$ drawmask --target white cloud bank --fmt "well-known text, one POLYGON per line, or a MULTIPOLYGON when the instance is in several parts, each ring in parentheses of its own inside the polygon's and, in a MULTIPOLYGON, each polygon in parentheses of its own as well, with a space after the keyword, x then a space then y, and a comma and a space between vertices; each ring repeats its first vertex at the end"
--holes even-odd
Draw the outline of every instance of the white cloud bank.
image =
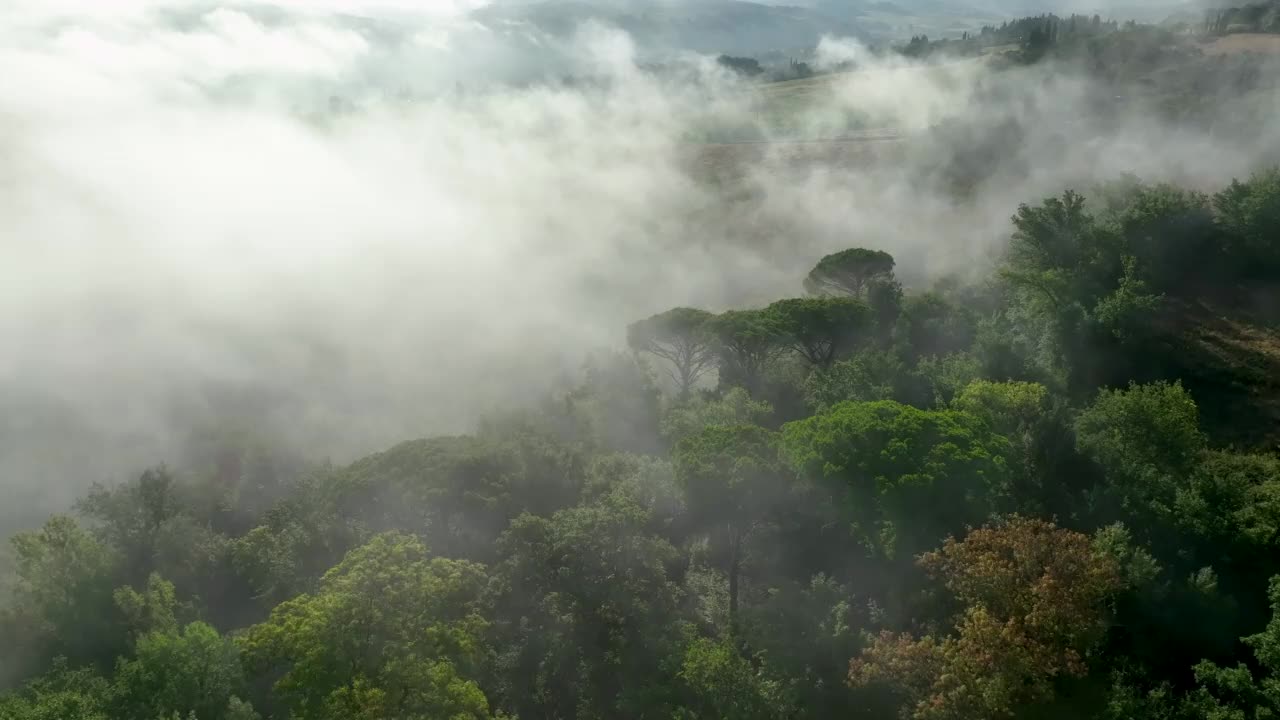
MULTIPOLYGON (((708 60, 695 63, 703 82, 671 85, 638 72, 630 39, 604 27, 585 27, 572 42, 560 45, 521 28, 489 29, 466 18, 467 2, 280 2, 270 5, 134 2, 115 4, 23 1, 0 21, 0 364, 0 401, 10 402, 0 446, 26 448, 0 464, 0 483, 61 482, 57 450, 35 452, 23 433, 72 422, 130 463, 154 462, 190 418, 223 411, 234 391, 239 408, 317 454, 342 459, 413 435, 466 429, 483 410, 540 394, 554 368, 572 367, 585 348, 619 343, 626 322, 680 303, 720 307, 798 292, 802 272, 822 253, 852 245, 883 246, 918 276, 991 258, 1017 202, 1057 191, 1068 180, 1121 171, 1215 182, 1246 171, 1254 158, 1239 145, 1157 126, 1138 115, 1097 122, 1062 109, 1090 98, 1089 85, 1028 72, 992 86, 977 65, 932 66, 875 60, 859 48, 829 40, 821 52, 866 66, 837 82, 810 117, 858 114, 879 126, 918 131, 957 116, 979 127, 1011 121, 1024 135, 999 139, 996 178, 970 200, 957 203, 928 182, 957 150, 923 136, 851 163, 824 158, 791 174, 766 161, 745 166, 747 200, 733 205, 688 172, 706 152, 682 142, 685 131, 711 114, 753 123, 749 92, 726 83, 708 60), (484 77, 540 64, 609 78, 608 87, 582 91, 546 85, 478 92, 484 77), (338 116, 317 120, 332 95, 354 104, 338 116), (60 403, 66 414, 52 420, 27 411, 60 403)), ((81 468, 91 474, 118 470, 115 462, 81 468)))

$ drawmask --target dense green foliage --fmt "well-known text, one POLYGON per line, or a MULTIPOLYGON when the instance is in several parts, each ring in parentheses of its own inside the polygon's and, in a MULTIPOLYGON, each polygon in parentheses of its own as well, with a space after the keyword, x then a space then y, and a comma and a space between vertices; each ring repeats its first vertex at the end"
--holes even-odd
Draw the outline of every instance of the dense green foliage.
POLYGON ((1280 171, 1269 171, 1209 194, 1129 179, 1017 207, 1007 248, 994 273, 978 282, 903 289, 887 252, 855 248, 820 259, 804 283, 811 296, 781 299, 761 309, 672 309, 629 327, 630 352, 592 357, 577 385, 537 406, 491 417, 472 435, 413 440, 341 467, 299 464, 232 432, 212 436, 205 463, 148 469, 132 482, 94 489, 67 515, 14 537, 0 618, 0 720, 335 720, 523 718, 1163 718, 1264 719, 1280 709, 1280 420, 1271 379, 1280 365, 1272 305, 1280 263, 1280 171))

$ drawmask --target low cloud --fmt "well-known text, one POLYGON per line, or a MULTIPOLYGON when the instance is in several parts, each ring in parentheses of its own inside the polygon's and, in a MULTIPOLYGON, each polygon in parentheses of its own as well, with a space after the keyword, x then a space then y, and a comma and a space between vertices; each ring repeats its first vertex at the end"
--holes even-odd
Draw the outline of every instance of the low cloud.
POLYGON ((640 71, 632 39, 603 25, 583 26, 568 42, 546 38, 527 28, 488 28, 465 16, 468 4, 280 2, 273 5, 132 3, 111 13, 73 14, 74 3, 23 3, 0 31, 0 268, 0 398, 18 410, 1 436, 0 483, 25 489, 55 466, 72 494, 86 482, 167 458, 189 425, 229 417, 262 426, 311 455, 344 460, 407 437, 465 430, 487 409, 530 401, 592 348, 619 345, 626 322, 677 304, 722 308, 798 293, 803 272, 823 253, 858 244, 894 252, 909 280, 981 269, 999 248, 1015 205, 1092 178, 1125 172, 1213 184, 1248 171, 1258 159, 1247 137, 1215 137, 1158 123, 1141 111, 1094 113, 1098 89, 1078 75, 1033 68, 992 75, 976 61, 934 64, 883 58, 855 44, 830 38, 818 50, 822 63, 856 65, 798 102, 786 132, 828 137, 853 121, 900 135, 900 141, 829 146, 694 144, 727 127, 749 127, 762 137, 782 135, 755 90, 727 76, 710 58, 686 58, 680 81, 640 71), (981 160, 986 181, 961 200, 945 190, 948 167, 981 160), (94 452, 52 451, 34 439, 60 438, 94 452), (593 80, 588 89, 547 80, 569 73, 593 80))

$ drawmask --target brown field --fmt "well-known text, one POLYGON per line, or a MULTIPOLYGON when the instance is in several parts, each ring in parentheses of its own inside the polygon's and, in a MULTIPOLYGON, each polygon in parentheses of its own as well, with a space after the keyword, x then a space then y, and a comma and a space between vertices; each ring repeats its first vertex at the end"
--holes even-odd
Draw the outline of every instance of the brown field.
POLYGON ((1271 54, 1280 54, 1280 34, 1252 33, 1238 33, 1221 37, 1209 42, 1201 44, 1201 48, 1206 55, 1213 55, 1236 54, 1248 52, 1253 52, 1271 54))

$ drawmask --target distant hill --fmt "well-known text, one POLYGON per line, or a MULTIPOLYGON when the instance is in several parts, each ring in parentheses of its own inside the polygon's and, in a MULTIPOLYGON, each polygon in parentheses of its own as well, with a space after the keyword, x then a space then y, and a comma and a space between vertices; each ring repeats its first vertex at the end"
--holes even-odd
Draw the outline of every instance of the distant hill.
POLYGON ((1172 16, 1203 17, 1205 0, 1122 0, 1119 4, 1096 0, 1043 1, 1039 0, 496 0, 471 14, 477 22, 493 28, 525 27, 557 37, 569 37, 584 22, 595 20, 628 32, 643 51, 687 51, 760 57, 772 53, 799 55, 814 48, 823 36, 852 37, 875 45, 926 35, 932 38, 956 37, 1005 20, 1065 9, 1085 14, 1099 13, 1105 19, 1159 22, 1172 16))
POLYGON ((692 51, 711 54, 760 55, 772 52, 798 52, 813 49, 823 36, 853 37, 866 42, 879 43, 904 39, 916 34, 957 35, 991 21, 1009 17, 1010 13, 977 6, 988 0, 796 0, 787 3, 738 0, 499 0, 472 13, 472 19, 491 27, 524 25, 557 36, 569 36, 585 21, 597 20, 628 32, 643 50, 692 51))
POLYGON ((596 20, 628 32, 641 48, 657 50, 688 50, 705 53, 751 54, 765 51, 813 48, 824 34, 863 38, 872 35, 856 23, 827 15, 816 9, 768 5, 738 0, 696 0, 692 2, 667 2, 652 0, 582 2, 578 0, 548 0, 535 3, 497 3, 475 11, 472 17, 489 26, 523 24, 556 36, 569 36, 584 22, 596 20))

